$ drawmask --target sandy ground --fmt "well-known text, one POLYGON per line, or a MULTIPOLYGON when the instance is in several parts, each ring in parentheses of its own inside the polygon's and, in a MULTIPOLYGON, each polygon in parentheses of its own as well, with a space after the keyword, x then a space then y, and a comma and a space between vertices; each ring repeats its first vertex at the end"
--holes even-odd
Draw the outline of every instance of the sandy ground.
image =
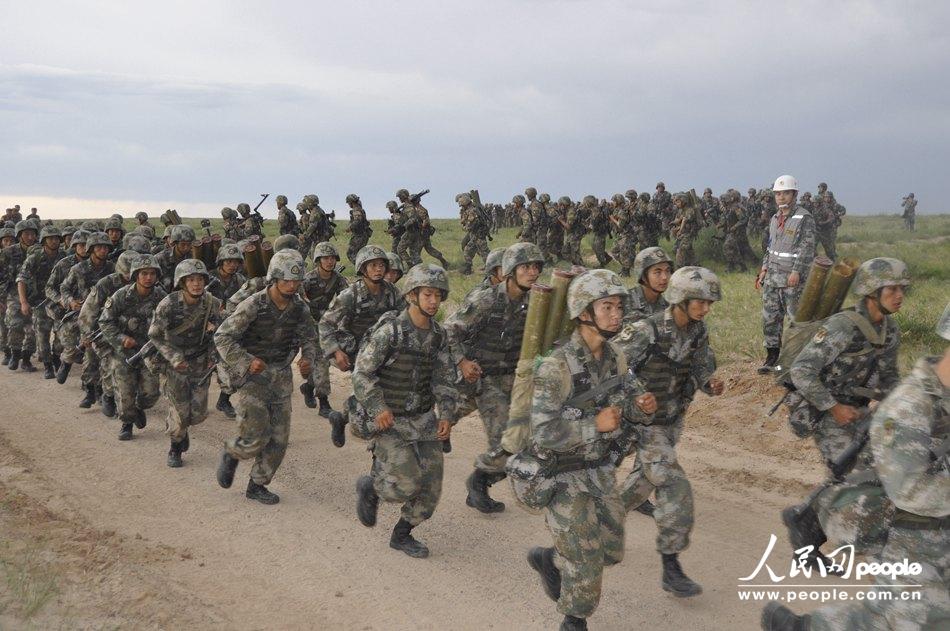
MULTIPOLYGON (((222 490, 213 479, 222 441, 236 431, 236 423, 215 411, 194 431, 184 469, 167 469, 163 403, 149 413, 149 426, 127 444, 117 441, 118 421, 104 418, 97 408, 80 411, 77 374, 66 385, 3 369, 0 384, 0 558, 32 559, 56 580, 56 595, 28 621, 22 619, 1 574, 0 628, 192 628, 491 629, 555 629, 561 619, 524 560, 528 547, 550 542, 542 517, 517 507, 506 482, 492 489, 510 507, 503 513, 487 517, 465 506, 464 480, 484 440, 477 415, 462 420, 453 434, 454 451, 447 457, 444 493, 435 517, 414 532, 433 552, 428 560, 415 560, 388 548, 389 531, 398 518, 397 505, 381 505, 378 527, 369 531, 356 520, 354 482, 370 466, 365 444, 351 437, 343 450, 329 444, 329 425, 295 397, 289 453, 271 487, 283 500, 271 508, 243 498, 248 466, 242 463, 232 490, 222 490)), ((686 601, 674 599, 659 588, 660 569, 652 520, 633 512, 627 521, 626 560, 606 573, 602 603, 590 622, 591 629, 755 629, 761 604, 738 601, 737 579, 752 572, 772 532, 780 536, 780 551, 788 549, 777 511, 819 479, 820 466, 812 444, 794 439, 778 415, 765 421, 765 412, 779 394, 747 364, 725 367, 728 393, 715 400, 701 396, 694 404, 679 453, 693 484, 697 513, 691 547, 681 557, 686 570, 706 591, 686 601)), ((334 406, 341 406, 348 380, 335 373, 334 406)))

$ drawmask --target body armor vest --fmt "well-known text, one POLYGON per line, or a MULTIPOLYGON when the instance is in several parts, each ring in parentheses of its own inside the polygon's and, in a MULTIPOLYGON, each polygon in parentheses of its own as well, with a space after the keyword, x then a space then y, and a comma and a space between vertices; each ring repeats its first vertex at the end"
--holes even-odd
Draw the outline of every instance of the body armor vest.
POLYGON ((431 410, 434 404, 434 398, 432 390, 432 375, 437 354, 445 339, 444 331, 433 320, 431 333, 432 337, 428 352, 406 347, 400 343, 400 339, 405 339, 412 334, 411 325, 398 316, 392 322, 393 348, 392 355, 377 372, 378 383, 382 390, 387 407, 396 415, 416 415, 425 413, 431 410))
POLYGON ((261 359, 267 363, 289 362, 296 353, 298 343, 294 334, 297 323, 303 315, 302 310, 307 308, 304 302, 296 294, 292 303, 282 312, 276 308, 268 296, 266 290, 254 294, 257 317, 253 323, 245 332, 240 345, 250 354, 261 359))
POLYGON ((383 283, 383 299, 378 303, 368 291, 361 291, 360 284, 365 289, 365 285, 361 283, 354 286, 355 298, 354 312, 350 322, 349 330, 354 337, 358 348, 366 331, 376 323, 382 314, 395 309, 397 301, 392 286, 388 283, 383 283))
POLYGON ((672 333, 667 329, 664 311, 645 319, 652 327, 654 334, 654 341, 649 348, 647 357, 635 372, 644 381, 647 392, 653 393, 657 401, 657 410, 652 425, 668 425, 676 421, 667 414, 671 402, 681 398, 685 395, 685 389, 690 378, 690 364, 677 362, 668 357, 672 344, 672 333))
POLYGON ((514 304, 507 296, 506 283, 500 283, 496 288, 495 299, 489 313, 473 337, 470 347, 475 360, 481 365, 483 375, 513 374, 519 359, 527 312, 527 301, 523 299, 514 304))

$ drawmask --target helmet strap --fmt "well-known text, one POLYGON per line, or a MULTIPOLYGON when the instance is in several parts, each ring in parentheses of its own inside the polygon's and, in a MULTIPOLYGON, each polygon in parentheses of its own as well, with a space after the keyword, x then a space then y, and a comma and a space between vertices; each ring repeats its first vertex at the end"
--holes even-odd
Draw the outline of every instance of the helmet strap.
POLYGON ((619 331, 609 331, 603 329, 597 325, 595 315, 592 306, 590 304, 584 311, 590 316, 591 320, 582 320, 578 317, 577 321, 579 325, 590 327, 595 329, 602 338, 608 340, 615 336, 619 331))

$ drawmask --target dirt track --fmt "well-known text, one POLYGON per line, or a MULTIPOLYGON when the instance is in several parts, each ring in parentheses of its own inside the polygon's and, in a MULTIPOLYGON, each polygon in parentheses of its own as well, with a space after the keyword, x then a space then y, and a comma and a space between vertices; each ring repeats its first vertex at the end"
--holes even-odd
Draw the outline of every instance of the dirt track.
MULTIPOLYGON (((493 490, 510 508, 500 515, 485 516, 464 505, 464 480, 484 438, 476 415, 463 420, 453 432, 454 451, 447 457, 443 497, 434 517, 415 532, 433 551, 429 560, 413 560, 388 548, 389 531, 399 516, 396 505, 381 505, 379 524, 372 531, 361 526, 354 515, 354 482, 370 463, 364 444, 350 437, 345 448, 336 450, 329 442, 328 425, 295 396, 289 454, 271 487, 281 495, 281 504, 268 508, 243 497, 248 467, 242 463, 232 490, 221 490, 213 479, 221 442, 235 431, 237 424, 215 411, 193 433, 183 470, 165 467, 164 404, 149 413, 149 426, 128 444, 117 441, 118 422, 75 406, 81 395, 76 374, 66 385, 3 369, 0 379, 0 541, 16 552, 37 551, 58 576, 58 595, 29 622, 36 628, 293 628, 405 629, 556 629, 560 617, 523 559, 529 546, 550 543, 542 517, 518 508, 506 484, 493 490)), ((695 403, 679 454, 693 484, 697 510, 692 546, 682 555, 685 570, 704 586, 704 595, 685 601, 672 599, 659 588, 660 563, 654 548, 655 526, 636 512, 628 516, 626 561, 606 573, 602 603, 590 623, 591 628, 757 629, 761 604, 738 601, 736 581, 755 567, 772 531, 786 544, 777 511, 818 479, 819 467, 813 446, 794 439, 778 416, 762 421, 777 393, 764 380, 739 376, 754 372, 749 365, 731 365, 722 371, 730 390, 716 401, 702 397, 695 403)), ((25 624, 0 608, 0 628, 19 628, 25 624)), ((333 404, 338 408, 348 387, 343 379, 334 388, 333 404)))

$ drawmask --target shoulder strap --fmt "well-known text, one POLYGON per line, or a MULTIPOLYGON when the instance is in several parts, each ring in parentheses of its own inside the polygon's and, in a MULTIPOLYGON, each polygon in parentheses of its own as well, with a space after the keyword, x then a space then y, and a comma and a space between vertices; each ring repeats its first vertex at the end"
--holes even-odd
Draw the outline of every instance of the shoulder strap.
POLYGON ((870 321, 862 315, 853 310, 848 309, 839 312, 849 319, 854 326, 857 327, 862 334, 872 345, 879 346, 883 346, 886 340, 887 330, 886 319, 880 334, 876 331, 870 321))

